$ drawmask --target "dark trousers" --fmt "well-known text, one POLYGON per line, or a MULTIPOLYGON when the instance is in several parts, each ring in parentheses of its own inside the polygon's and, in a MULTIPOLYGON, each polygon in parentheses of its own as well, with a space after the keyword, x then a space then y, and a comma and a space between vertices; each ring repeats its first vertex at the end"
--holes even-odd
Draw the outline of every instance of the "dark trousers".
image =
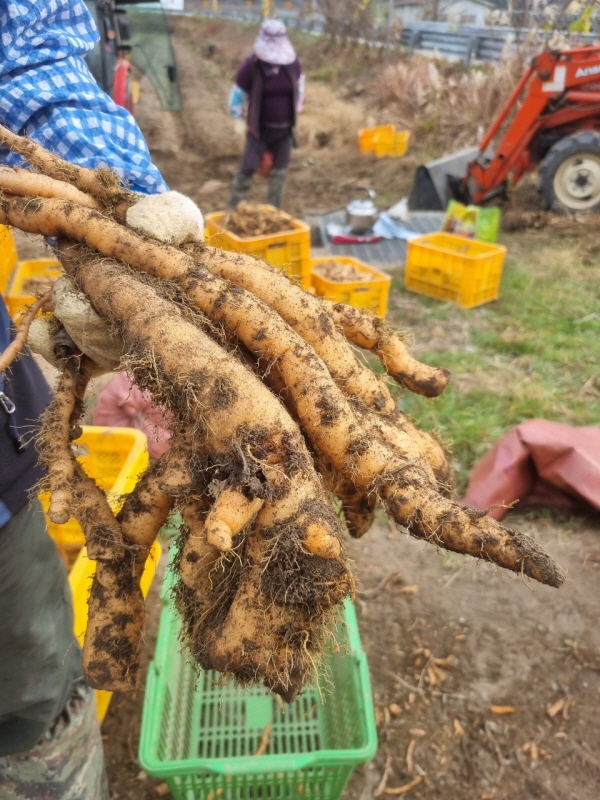
POLYGON ((250 133, 247 134, 246 142, 240 172, 247 177, 253 176, 258 168, 264 154, 268 149, 273 155, 273 162, 272 169, 277 170, 286 170, 290 162, 293 140, 291 127, 283 128, 272 128, 262 127, 260 133, 260 138, 257 138, 250 133))

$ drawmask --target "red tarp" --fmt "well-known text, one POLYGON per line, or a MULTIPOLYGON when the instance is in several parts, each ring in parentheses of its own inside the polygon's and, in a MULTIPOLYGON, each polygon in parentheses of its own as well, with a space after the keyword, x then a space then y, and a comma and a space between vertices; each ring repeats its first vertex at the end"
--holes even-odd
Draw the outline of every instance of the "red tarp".
MULTIPOLYGON (((509 503, 519 499, 518 507, 535 504, 566 509, 600 509, 600 426, 574 427, 541 419, 532 419, 520 424, 507 433, 474 467, 463 503, 478 509, 486 509, 496 504, 509 503)), ((500 520, 509 510, 499 508, 490 512, 490 516, 500 520)))

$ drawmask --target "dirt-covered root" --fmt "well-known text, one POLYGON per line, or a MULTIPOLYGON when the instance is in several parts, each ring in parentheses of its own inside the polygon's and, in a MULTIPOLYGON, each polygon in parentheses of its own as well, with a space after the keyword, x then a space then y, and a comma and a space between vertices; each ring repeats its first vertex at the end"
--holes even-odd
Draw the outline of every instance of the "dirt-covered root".
POLYGON ((379 410, 391 412, 396 405, 385 384, 377 375, 359 361, 343 335, 333 323, 326 304, 319 298, 307 292, 288 278, 282 271, 248 255, 225 253, 209 246, 187 245, 184 249, 191 254, 197 262, 214 273, 257 296, 272 309, 309 344, 326 364, 335 383, 348 394, 379 410))
POLYGON ((423 455, 429 464, 437 481, 438 492, 444 496, 451 496, 454 486, 454 480, 451 467, 449 462, 450 454, 448 449, 436 434, 419 429, 404 412, 398 410, 391 416, 390 423, 395 428, 400 429, 417 441, 419 447, 423 455))
MULTIPOLYGON (((362 428, 343 392, 333 382, 326 367, 313 349, 260 300, 196 265, 181 251, 151 242, 92 211, 53 200, 28 200, 5 200, 0 203, 0 220, 48 235, 67 231, 78 240, 86 239, 102 253, 120 256, 123 260, 155 277, 173 278, 212 322, 229 328, 256 357, 267 354, 277 364, 295 402, 298 418, 313 447, 323 453, 331 464, 364 490, 392 485, 403 486, 407 468, 418 471, 411 485, 415 489, 429 484, 428 465, 416 465, 362 428)), ((262 464, 267 494, 295 497, 299 485, 296 478, 293 492, 287 484, 295 470, 304 474, 304 486, 317 479, 297 427, 262 383, 210 339, 199 340, 201 333, 193 324, 174 318, 172 302, 162 301, 115 263, 104 260, 98 269, 96 256, 86 260, 81 249, 80 266, 69 265, 98 313, 123 325, 135 362, 132 367, 138 385, 150 390, 159 404, 188 421, 190 409, 197 409, 198 424, 204 426, 210 452, 226 458, 234 445, 255 464, 262 464), (266 447, 273 462, 257 454, 266 447), (291 459, 291 454, 300 455, 301 465, 291 459), (259 435, 257 419, 265 420, 259 435)), ((513 569, 498 548, 488 550, 499 555, 502 565, 513 569)), ((542 575, 547 571, 533 568, 530 574, 542 575)), ((413 500, 417 509, 427 499, 413 500)), ((444 500, 436 493, 435 502, 444 500)))
POLYGON ((213 564, 217 562, 221 556, 221 552, 208 542, 205 525, 205 521, 210 505, 208 496, 195 495, 179 502, 178 507, 185 525, 185 531, 179 543, 179 555, 177 561, 177 571, 180 578, 187 587, 199 593, 209 590, 207 569, 211 569, 213 564))
POLYGON ((387 373, 399 383, 414 393, 429 397, 436 397, 444 391, 450 379, 450 372, 444 368, 431 367, 420 362, 409 354, 406 344, 402 335, 391 328, 384 320, 373 315, 368 311, 337 303, 327 303, 332 319, 341 329, 348 340, 359 347, 371 351, 379 358, 387 373))
POLYGON ((307 497, 322 498, 326 505, 324 491, 298 428, 279 402, 252 373, 188 320, 178 314, 174 304, 161 298, 150 286, 141 282, 116 262, 85 259, 79 265, 69 264, 83 290, 102 315, 122 325, 130 352, 131 370, 138 385, 151 391, 155 400, 183 424, 195 421, 206 458, 205 470, 215 470, 216 477, 267 501, 259 513, 260 518, 275 520, 296 511, 307 497))
MULTIPOLYGON (((273 499, 277 498, 277 504, 269 503, 269 507, 282 513, 284 497, 295 505, 306 487, 313 486, 317 497, 323 491, 314 473, 308 452, 300 439, 297 426, 259 380, 188 321, 174 317, 173 306, 160 298, 148 287, 143 288, 144 302, 139 301, 140 283, 115 262, 103 261, 100 269, 95 269, 96 261, 83 259, 75 272, 83 290, 101 314, 124 325, 132 348, 142 354, 152 368, 144 368, 142 360, 133 369, 138 384, 150 390, 158 401, 175 415, 195 409, 206 430, 206 441, 211 452, 225 455, 232 452, 232 442, 243 453, 245 463, 261 464, 273 499), (293 470, 291 453, 295 453, 297 474, 305 476, 303 480, 295 479, 293 492, 288 483, 293 470), (263 420, 264 429, 258 433, 255 419, 263 420), (159 363, 161 380, 153 383, 159 363), (166 386, 169 394, 162 398, 166 386), (264 458, 258 454, 266 449, 264 458)), ((292 371, 286 381, 295 394, 299 419, 314 448, 322 453, 332 466, 354 482, 358 489, 377 490, 382 499, 389 499, 392 489, 402 493, 404 485, 415 493, 408 512, 396 520, 404 525, 421 506, 432 505, 428 512, 436 516, 450 502, 434 491, 435 477, 411 436, 406 436, 404 453, 364 429, 341 391, 334 385, 320 386, 314 378, 320 359, 306 357, 298 380, 292 371)), ((500 565, 510 569, 516 568, 502 547, 489 547, 483 557, 498 557, 500 565)), ((475 526, 465 517, 468 535, 459 539, 466 553, 476 554, 468 541, 475 526)), ((238 311, 244 307, 243 298, 221 295, 221 306, 234 306, 234 299, 238 300, 238 311)), ((530 563, 527 568, 533 577, 550 573, 530 563)), ((540 553, 540 563, 553 563, 540 553)), ((450 539, 450 549, 456 549, 456 540, 450 539)), ((202 293, 197 285, 190 293, 202 293)), ((242 325, 244 314, 237 318, 242 325)))
MULTIPOLYGON (((134 193, 126 189, 120 179, 112 170, 106 169, 93 170, 72 164, 49 152, 32 140, 17 135, 4 126, 0 125, 0 142, 14 153, 23 156, 35 171, 52 179, 70 184, 82 192, 91 195, 99 200, 105 205, 134 202, 135 197, 134 193)), ((18 191, 15 186, 15 193, 23 194, 26 192, 18 191)), ((39 191, 38 196, 45 196, 43 191, 39 191)))
POLYGON ((73 354, 61 347, 63 371, 59 374, 55 395, 44 415, 38 442, 41 463, 46 467, 46 475, 39 487, 50 493, 49 516, 57 524, 64 524, 73 516, 82 527, 90 559, 118 558, 123 553, 122 533, 103 492, 83 470, 75 458, 71 443, 81 435, 81 429, 77 423, 80 418, 85 390, 94 370, 94 362, 79 353, 73 354))
POLYGON ((182 529, 174 566, 177 579, 174 589, 175 602, 183 621, 182 638, 201 667, 231 674, 243 684, 262 681, 285 699, 291 701, 311 676, 320 656, 326 621, 333 614, 332 607, 353 591, 354 585, 343 556, 322 558, 306 551, 305 542, 311 523, 318 519, 336 524, 334 512, 317 501, 306 500, 297 513, 268 527, 264 522, 277 516, 266 502, 252 524, 246 526, 236 539, 235 549, 223 553, 209 543, 204 524, 209 503, 206 496, 183 501, 178 505, 185 523, 182 529))
POLYGON ((117 516, 117 520, 121 527, 124 539, 130 550, 135 552, 136 573, 141 574, 153 543, 173 507, 174 499, 163 491, 163 476, 169 473, 175 454, 169 451, 148 467, 139 479, 133 491, 125 497, 123 504, 117 516))
POLYGON ((0 354, 0 373, 4 372, 7 368, 19 355, 27 343, 30 328, 33 321, 39 311, 45 304, 51 300, 52 293, 51 289, 50 288, 28 307, 26 312, 20 320, 14 337, 7 347, 0 354))
POLYGON ((293 535, 281 528, 277 533, 254 529, 247 534, 239 583, 233 600, 223 622, 208 632, 202 662, 203 666, 231 673, 244 685, 259 680, 289 703, 315 674, 328 630, 327 623, 335 616, 331 609, 346 596, 352 593, 354 585, 350 573, 340 560, 324 559, 308 554, 293 535))
POLYGON ((111 547, 97 554, 98 559, 89 600, 88 624, 84 645, 84 672, 89 685, 110 691, 136 688, 145 610, 140 584, 140 579, 153 542, 173 506, 173 500, 161 490, 161 475, 170 468, 171 453, 166 453, 163 457, 149 467, 141 477, 132 493, 127 495, 116 520, 101 491, 91 491, 88 483, 82 485, 81 496, 85 512, 78 510, 76 517, 86 532, 86 525, 103 526, 119 539, 119 548, 111 547), (91 524, 87 517, 92 517, 95 521, 91 524))
POLYGON ((263 504, 264 499, 255 497, 250 499, 241 491, 233 487, 226 487, 215 500, 206 518, 205 523, 206 536, 209 544, 223 552, 231 550, 234 545, 234 536, 240 533, 259 511, 263 504))
POLYGON ((382 476, 378 486, 378 491, 390 515, 412 535, 448 550, 470 555, 493 563, 551 586, 558 587, 564 582, 565 576, 558 564, 544 552, 534 539, 524 534, 506 528, 483 512, 468 507, 441 496, 429 486, 423 485, 420 472, 410 465, 398 475, 382 476))
POLYGON ((40 460, 45 467, 47 475, 43 487, 51 494, 48 515, 54 524, 64 524, 71 518, 73 502, 73 485, 76 463, 71 446, 72 432, 72 420, 77 403, 76 388, 78 373, 73 365, 66 365, 58 380, 55 394, 43 417, 41 434, 39 438, 40 460))
POLYGON ((22 169, 3 166, 0 170, 0 191, 9 194, 15 194, 21 196, 56 198, 71 201, 83 206, 99 210, 103 206, 95 198, 64 181, 22 169))
POLYGON ((144 618, 144 602, 135 565, 135 553, 127 552, 124 558, 108 561, 98 561, 88 603, 89 612, 83 650, 84 673, 88 684, 94 688, 112 691, 136 689, 139 673, 141 641, 144 618))
POLYGON ((353 481, 332 467, 320 453, 313 453, 316 468, 322 477, 325 488, 335 498, 333 506, 340 507, 348 533, 354 538, 361 538, 373 525, 379 500, 377 493, 372 490, 358 489, 353 481))
POLYGON ((217 668, 209 660, 207 654, 207 642, 209 634, 220 627, 229 611, 239 585, 242 568, 245 537, 243 533, 235 550, 222 553, 208 543, 204 529, 202 505, 189 500, 181 503, 179 507, 184 523, 181 527, 179 536, 175 543, 175 555, 171 567, 175 577, 173 589, 174 602, 182 621, 181 641, 187 646, 198 665, 205 669, 217 668))
POLYGON ((395 450, 398 456, 419 464, 425 472, 429 483, 437 488, 440 494, 446 495, 450 492, 452 485, 451 471, 443 447, 432 435, 420 430, 400 411, 389 414, 381 414, 357 405, 355 412, 365 431, 395 450))
MULTIPOLYGON (((336 449, 336 459, 341 462, 347 459, 346 451, 355 423, 345 395, 332 379, 327 367, 311 346, 257 297, 223 280, 206 269, 197 265, 181 251, 146 239, 100 215, 96 212, 56 200, 31 199, 26 209, 22 199, 5 201, 1 206, 0 217, 24 229, 51 235, 64 233, 80 241, 85 240, 102 255, 116 257, 136 268, 156 277, 176 282, 201 311, 214 323, 235 332, 239 339, 256 358, 263 357, 277 364, 293 399, 303 428, 318 449, 336 449)), ((94 288, 94 282, 89 282, 84 290, 98 312, 110 319, 110 310, 94 288)), ((97 271, 106 273, 106 261, 97 271)), ((172 304, 164 309, 169 316, 172 304)), ((147 342, 150 336, 145 332, 144 338, 147 342)))

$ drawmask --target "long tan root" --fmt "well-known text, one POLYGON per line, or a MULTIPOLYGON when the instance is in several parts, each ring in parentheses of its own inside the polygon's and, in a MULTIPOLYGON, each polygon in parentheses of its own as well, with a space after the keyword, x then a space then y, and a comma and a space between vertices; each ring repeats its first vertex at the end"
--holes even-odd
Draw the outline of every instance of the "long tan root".
POLYGON ((0 191, 9 194, 16 194, 20 196, 55 198, 74 202, 89 208, 99 209, 103 206, 92 196, 63 181, 40 174, 21 169, 8 167, 0 167, 0 191))
POLYGON ((59 378, 54 397, 44 416, 42 434, 40 438, 40 458, 47 471, 47 476, 44 487, 50 494, 49 517, 56 524, 64 524, 70 519, 73 502, 73 486, 76 469, 76 462, 71 446, 74 425, 79 416, 76 412, 78 401, 76 389, 78 381, 81 355, 65 360, 65 368, 59 378))
POLYGON ((4 371, 15 359, 23 349, 27 341, 30 326, 38 312, 51 298, 51 290, 47 290, 44 294, 39 297, 28 309, 22 318, 18 327, 15 337, 5 350, 0 355, 0 373, 4 371))
POLYGON ((225 253, 209 246, 187 248, 197 262, 214 273, 260 298, 267 306, 275 311, 305 341, 310 344, 326 365, 335 383, 350 395, 379 410, 390 412, 394 409, 395 403, 383 381, 374 373, 359 362, 345 338, 331 321, 326 304, 319 298, 312 295, 293 283, 280 270, 243 254, 225 253))
POLYGON ((450 374, 447 369, 427 366, 411 356, 401 335, 389 327, 386 322, 364 310, 337 303, 328 303, 330 313, 334 321, 343 331, 346 338, 354 344, 377 355, 389 375, 412 392, 429 397, 435 397, 442 393, 448 384, 450 374))
POLYGON ((104 205, 111 205, 127 201, 131 202, 135 195, 124 187, 114 172, 108 169, 92 170, 72 164, 49 152, 32 140, 17 135, 4 126, 0 125, 0 142, 14 153, 23 156, 35 170, 50 178, 71 184, 84 193, 99 199, 104 205))
POLYGON ((21 139, 16 144, 53 178, 65 178, 103 203, 106 215, 72 200, 20 196, 17 181, 0 198, 0 222, 58 238, 64 268, 100 314, 123 336, 126 364, 137 385, 153 394, 155 402, 170 415, 171 451, 148 470, 115 519, 99 488, 91 485, 72 455, 70 441, 75 437, 82 382, 77 364, 65 370, 46 430, 56 429, 59 446, 46 456, 54 495, 52 514, 62 520, 69 511, 80 521, 98 565, 90 600, 90 622, 84 653, 86 674, 93 686, 124 688, 136 682, 144 604, 139 587, 141 568, 157 531, 174 504, 184 519, 177 547, 174 595, 183 620, 183 638, 202 667, 230 672, 243 683, 261 680, 287 700, 293 699, 315 670, 336 604, 355 590, 342 545, 340 509, 353 536, 365 533, 379 504, 414 536, 441 547, 487 560, 556 587, 565 579, 561 570, 532 540, 451 499, 448 461, 443 446, 397 410, 386 384, 359 363, 349 342, 377 354, 390 374, 413 391, 433 397, 447 385, 447 372, 421 364, 409 355, 400 336, 369 315, 314 298, 291 285, 283 275, 247 256, 233 256, 200 244, 183 250, 162 245, 121 225, 130 195, 104 174, 77 171, 21 139))

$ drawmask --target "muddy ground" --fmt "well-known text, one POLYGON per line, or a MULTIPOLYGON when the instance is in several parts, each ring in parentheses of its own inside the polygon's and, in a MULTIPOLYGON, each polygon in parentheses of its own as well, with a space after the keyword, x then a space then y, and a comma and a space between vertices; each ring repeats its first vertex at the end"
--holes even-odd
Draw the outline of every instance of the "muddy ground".
MULTIPOLYGON (((344 796, 348 800, 367 800, 412 783, 415 788, 399 796, 429 800, 598 800, 600 793, 600 629, 598 624, 600 560, 600 527, 598 518, 558 519, 542 512, 527 516, 511 514, 507 523, 534 534, 569 573, 567 584, 558 591, 524 582, 518 577, 468 559, 439 553, 382 523, 361 541, 349 543, 358 576, 358 608, 362 638, 369 660, 378 717, 379 751, 373 763, 357 770, 344 796)), ((242 151, 226 109, 227 92, 237 63, 248 50, 255 33, 216 21, 199 23, 189 19, 173 19, 172 25, 184 103, 184 114, 162 114, 148 84, 143 80, 138 117, 156 161, 172 188, 188 193, 208 212, 222 209, 242 151)), ((347 203, 353 186, 368 183, 391 202, 407 192, 417 157, 389 162, 359 155, 355 135, 361 125, 377 122, 365 103, 364 86, 357 80, 343 86, 310 80, 306 109, 301 118, 286 199, 286 209, 296 215, 347 203)), ((142 690, 134 696, 115 696, 103 728, 107 763, 114 800, 151 800, 166 788, 142 773, 137 758, 142 690)), ((150 596, 145 658, 149 659, 155 639, 159 606, 155 589, 150 596)), ((413 318, 405 300, 392 296, 391 306, 413 318)), ((260 178, 250 199, 263 200, 266 186, 260 178)), ((440 351, 453 344, 441 332, 440 351)))
MULTIPOLYGON (((464 557, 440 552, 387 525, 377 525, 363 540, 349 543, 358 579, 357 609, 363 645, 368 657, 378 722, 379 750, 374 762, 357 770, 343 796, 347 800, 370 800, 385 788, 403 787, 420 777, 422 781, 405 797, 429 800, 598 800, 600 783, 600 630, 597 623, 600 565, 600 530, 597 519, 554 520, 543 516, 511 514, 507 522, 534 535, 568 572, 568 581, 559 591, 522 581, 520 577, 464 557)), ((103 727, 107 764, 114 800, 153 800, 162 784, 144 775, 136 759, 143 692, 114 697, 103 727)), ((149 620, 146 636, 146 658, 153 650, 159 606, 156 590, 149 601, 149 620)))

